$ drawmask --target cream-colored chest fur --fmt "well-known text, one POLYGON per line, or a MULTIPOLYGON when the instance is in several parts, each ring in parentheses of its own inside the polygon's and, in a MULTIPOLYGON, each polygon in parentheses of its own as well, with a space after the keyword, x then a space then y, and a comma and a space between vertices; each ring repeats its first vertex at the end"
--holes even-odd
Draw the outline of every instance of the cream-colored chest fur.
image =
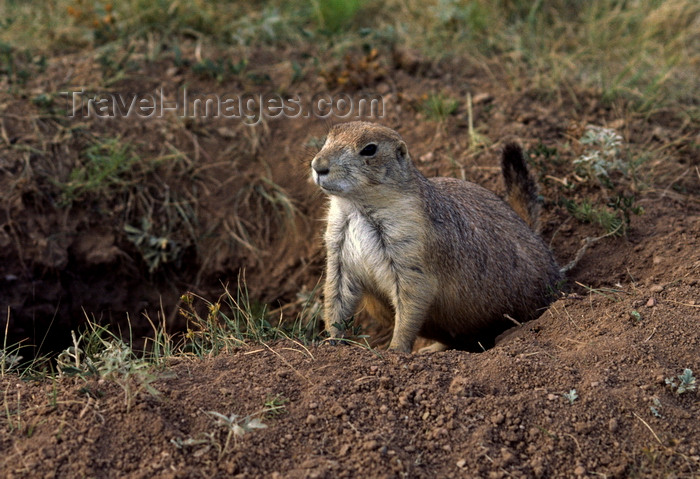
POLYGON ((423 258, 423 237, 422 218, 413 198, 398 199, 398 204, 393 203, 391 208, 375 208, 370 211, 364 210, 349 201, 339 198, 332 198, 326 240, 329 249, 335 247, 343 271, 365 290, 382 293, 388 298, 394 299, 403 270, 414 265, 421 265, 423 258))

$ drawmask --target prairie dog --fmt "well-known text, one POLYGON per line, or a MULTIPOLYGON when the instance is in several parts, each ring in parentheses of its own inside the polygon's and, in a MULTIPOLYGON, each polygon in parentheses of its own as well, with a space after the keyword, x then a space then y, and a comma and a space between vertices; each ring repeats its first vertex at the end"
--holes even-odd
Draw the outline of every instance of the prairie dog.
POLYGON ((522 150, 517 144, 508 144, 503 151, 502 167, 511 207, 489 190, 467 181, 441 177, 428 179, 414 166, 405 143, 397 132, 381 125, 365 122, 350 122, 332 127, 323 147, 311 162, 313 181, 331 198, 325 237, 327 256, 324 308, 325 327, 331 338, 342 338, 343 328, 362 305, 380 322, 394 325, 389 349, 410 352, 418 335, 436 341, 430 349, 475 349, 478 340, 482 345, 513 324, 505 315, 520 321, 535 319, 551 302, 561 273, 550 250, 532 228, 538 228, 537 186, 527 169, 522 150))

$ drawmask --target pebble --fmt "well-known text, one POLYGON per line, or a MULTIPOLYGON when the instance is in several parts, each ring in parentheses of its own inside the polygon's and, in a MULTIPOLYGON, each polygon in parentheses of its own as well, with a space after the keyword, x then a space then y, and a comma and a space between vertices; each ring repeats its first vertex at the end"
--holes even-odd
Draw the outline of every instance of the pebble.
POLYGON ((366 450, 373 450, 377 448, 378 444, 376 440, 368 440, 363 444, 363 448, 366 450))
POLYGON ((650 292, 655 293, 659 293, 663 291, 663 286, 658 284, 656 285, 651 286, 650 291, 650 292))
POLYGON ((654 297, 650 297, 646 303, 646 307, 648 307, 648 308, 656 306, 657 302, 657 301, 654 297))
POLYGON ((419 161, 423 163, 431 162, 434 158, 434 154, 433 152, 429 152, 419 157, 419 161))
POLYGON ((472 104, 476 105, 482 103, 490 102, 493 98, 493 97, 490 93, 482 92, 483 93, 478 93, 473 96, 472 100, 472 104))
POLYGON ((616 418, 611 418, 608 426, 610 431, 614 433, 615 432, 617 431, 619 426, 616 418))
POLYGON ((577 476, 582 476, 584 475, 586 471, 584 467, 580 465, 574 469, 574 474, 577 476))
POLYGON ((502 447, 501 452, 501 460, 503 461, 503 465, 508 465, 510 464, 516 459, 513 453, 507 449, 502 447))
POLYGON ((498 425, 502 423, 503 423, 504 419, 505 419, 503 414, 499 412, 499 413, 494 414, 491 418, 491 422, 494 424, 498 425))

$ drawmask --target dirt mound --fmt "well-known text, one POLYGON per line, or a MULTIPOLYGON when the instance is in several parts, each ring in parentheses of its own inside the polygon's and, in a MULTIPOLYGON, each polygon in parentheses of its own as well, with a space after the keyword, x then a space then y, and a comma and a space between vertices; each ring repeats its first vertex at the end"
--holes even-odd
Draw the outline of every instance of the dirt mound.
POLYGON ((418 356, 368 350, 357 346, 322 346, 309 348, 290 342, 253 346, 206 361, 176 360, 151 384, 160 394, 135 393, 128 411, 125 392, 112 382, 71 380, 38 384, 7 377, 1 381, 8 410, 0 436, 3 459, 0 471, 4 477, 418 477, 661 477, 694 477, 700 473, 700 430, 695 419, 700 413, 698 393, 675 394, 664 380, 698 364, 700 337, 697 326, 697 306, 687 302, 698 288, 685 278, 659 289, 629 282, 615 292, 574 295, 556 302, 544 316, 518 329, 492 350, 480 354, 452 351, 418 356), (241 436, 234 432, 234 426, 251 429, 241 436), (226 426, 215 413, 232 420, 226 426), (641 319, 629 315, 639 308, 641 319))

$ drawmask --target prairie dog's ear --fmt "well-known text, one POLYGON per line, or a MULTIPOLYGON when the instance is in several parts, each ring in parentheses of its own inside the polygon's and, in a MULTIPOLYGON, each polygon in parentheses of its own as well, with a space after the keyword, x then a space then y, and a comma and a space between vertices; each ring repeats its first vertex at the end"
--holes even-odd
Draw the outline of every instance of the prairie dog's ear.
POLYGON ((398 145, 397 144, 396 153, 397 159, 400 163, 404 163, 406 160, 408 156, 407 146, 404 141, 400 141, 398 145))

